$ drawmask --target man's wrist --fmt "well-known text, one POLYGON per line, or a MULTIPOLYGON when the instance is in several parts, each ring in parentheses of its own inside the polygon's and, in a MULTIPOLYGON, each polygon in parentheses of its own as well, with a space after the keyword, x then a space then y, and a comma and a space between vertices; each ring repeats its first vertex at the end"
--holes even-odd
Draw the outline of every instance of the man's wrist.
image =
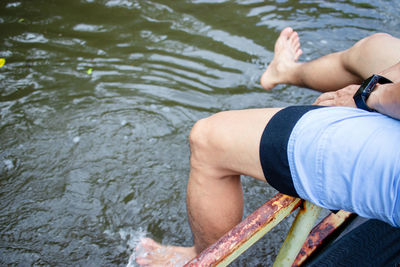
MULTIPOLYGON (((368 101, 371 95, 379 85, 380 84, 384 84, 391 83, 393 82, 384 77, 379 75, 373 74, 372 76, 365 80, 364 81, 359 88, 353 97, 355 103, 358 108, 368 111, 375 111, 377 110, 373 107, 376 107, 376 103, 373 99, 369 101, 368 101)), ((376 98, 375 96, 375 99, 378 99, 380 97, 376 98)))
POLYGON ((378 93, 379 95, 378 90, 380 85, 377 85, 374 91, 372 92, 371 93, 366 101, 366 105, 372 110, 377 110, 379 100, 378 93))

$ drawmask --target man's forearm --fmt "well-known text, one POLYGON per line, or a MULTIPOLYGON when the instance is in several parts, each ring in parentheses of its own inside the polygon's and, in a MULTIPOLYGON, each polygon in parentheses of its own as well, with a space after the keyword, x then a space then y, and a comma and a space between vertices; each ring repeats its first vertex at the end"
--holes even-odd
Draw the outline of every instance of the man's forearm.
POLYGON ((385 77, 389 79, 395 83, 398 82, 400 82, 400 62, 390 67, 379 73, 376 74, 378 74, 385 77))
POLYGON ((400 120, 400 81, 391 84, 377 85, 376 89, 372 92, 370 96, 367 100, 367 105, 371 108, 381 113, 400 120))

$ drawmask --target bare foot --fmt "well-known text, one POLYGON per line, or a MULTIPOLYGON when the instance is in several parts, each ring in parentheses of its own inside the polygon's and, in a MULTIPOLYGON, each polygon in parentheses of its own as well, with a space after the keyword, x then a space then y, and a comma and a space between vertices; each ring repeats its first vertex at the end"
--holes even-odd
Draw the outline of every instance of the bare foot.
POLYGON ((155 266, 159 267, 170 266, 174 266, 178 267, 182 266, 193 258, 196 257, 196 253, 194 247, 184 247, 168 246, 164 246, 160 244, 149 238, 143 238, 140 242, 136 249, 136 262, 141 266, 155 266))
POLYGON ((272 61, 268 66, 266 70, 261 77, 261 84, 264 89, 269 90, 281 83, 289 83, 290 80, 288 71, 295 66, 298 59, 302 52, 298 35, 292 28, 288 27, 281 31, 280 35, 277 40, 275 44, 274 53, 274 57, 272 61))

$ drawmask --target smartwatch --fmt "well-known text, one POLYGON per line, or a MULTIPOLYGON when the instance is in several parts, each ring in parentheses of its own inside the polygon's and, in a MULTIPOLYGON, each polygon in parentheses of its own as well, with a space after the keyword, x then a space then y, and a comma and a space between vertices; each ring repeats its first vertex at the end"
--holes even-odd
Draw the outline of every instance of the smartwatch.
POLYGON ((355 94, 354 94, 353 98, 357 107, 364 110, 371 112, 375 110, 369 108, 366 103, 367 100, 369 96, 374 89, 377 83, 382 84, 391 83, 393 82, 384 77, 379 75, 373 74, 372 76, 365 80, 355 94))

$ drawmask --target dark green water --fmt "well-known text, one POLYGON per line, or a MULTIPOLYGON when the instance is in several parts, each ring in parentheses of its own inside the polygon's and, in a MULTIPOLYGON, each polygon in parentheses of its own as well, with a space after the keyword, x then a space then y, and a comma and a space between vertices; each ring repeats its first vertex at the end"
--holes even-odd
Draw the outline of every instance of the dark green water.
MULTIPOLYGON (((372 33, 382 31, 400 36, 399 20, 400 6, 398 1, 294 1, 223 1, 200 0, 186 1, 93 0, 27 0, 19 1, 1 0, 0 5, 0 57, 7 61, 0 71, 0 265, 25 266, 125 266, 139 236, 146 235, 164 243, 191 245, 191 239, 184 203, 189 159, 188 134, 195 121, 221 110, 281 106, 312 103, 319 93, 291 86, 281 86, 270 92, 263 91, 259 84, 259 77, 273 56, 273 45, 281 29, 290 25, 300 33, 304 53, 300 60, 309 60, 350 46, 356 41, 372 33)), ((271 265, 290 224, 285 221, 232 265, 243 266, 271 265)), ((271 188, 245 177, 243 181, 246 200, 245 215, 250 213, 275 193, 271 188)))

